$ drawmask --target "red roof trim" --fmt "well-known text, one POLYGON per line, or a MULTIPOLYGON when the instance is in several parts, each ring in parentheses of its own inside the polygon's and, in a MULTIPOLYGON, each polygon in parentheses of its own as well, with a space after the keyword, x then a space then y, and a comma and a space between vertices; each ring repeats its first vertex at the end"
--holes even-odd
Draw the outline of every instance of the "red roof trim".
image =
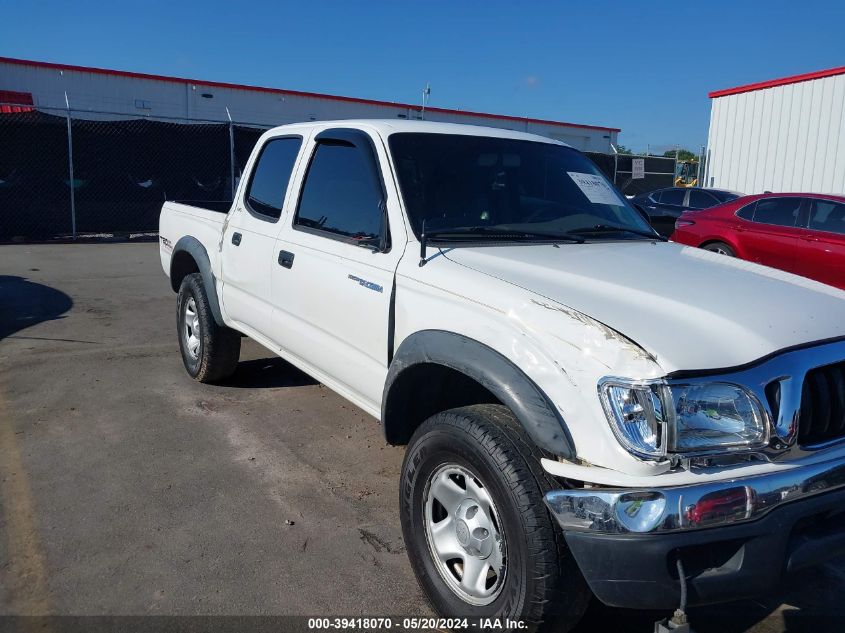
MULTIPOLYGON (((185 84, 193 84, 205 86, 306 97, 346 102, 420 110, 420 106, 396 102, 391 102, 301 91, 201 80, 159 75, 46 62, 0 57, 0 63, 91 73, 185 84)), ((427 107, 427 111, 448 114, 454 114, 504 120, 613 132, 620 132, 621 129, 608 127, 573 123, 533 118, 433 107, 427 107)))
POLYGON ((779 86, 787 85, 816 79, 845 74, 845 66, 844 66, 776 79, 710 92, 708 96, 714 98, 754 91, 779 86))

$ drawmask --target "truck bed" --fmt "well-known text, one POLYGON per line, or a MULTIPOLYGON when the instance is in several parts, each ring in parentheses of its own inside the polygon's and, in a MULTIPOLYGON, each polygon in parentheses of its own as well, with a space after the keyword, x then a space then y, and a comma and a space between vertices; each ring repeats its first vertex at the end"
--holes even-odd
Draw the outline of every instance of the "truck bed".
POLYGON ((163 268, 169 274, 173 249, 181 238, 185 237, 199 241, 207 253, 212 270, 215 275, 219 275, 219 245, 224 221, 231 205, 230 201, 166 201, 162 208, 159 223, 160 254, 163 268))

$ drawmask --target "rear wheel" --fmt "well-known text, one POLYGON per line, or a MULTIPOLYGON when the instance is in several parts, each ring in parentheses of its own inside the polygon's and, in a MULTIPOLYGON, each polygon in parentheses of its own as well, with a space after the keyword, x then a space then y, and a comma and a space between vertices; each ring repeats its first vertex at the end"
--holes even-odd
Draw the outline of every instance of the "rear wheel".
POLYGON ((727 244, 723 242, 711 242, 700 247, 705 250, 724 255, 735 258, 736 254, 732 247, 727 244))
POLYGON ((411 563, 423 591, 436 612, 445 617, 497 617, 567 629, 574 625, 583 613, 590 595, 588 588, 557 527, 544 504, 543 494, 556 486, 539 464, 542 455, 507 408, 499 405, 477 405, 441 412, 423 423, 412 438, 403 464, 400 502, 403 534, 411 563))
POLYGON ((214 319, 200 273, 186 275, 180 286, 177 302, 177 332, 184 365, 189 374, 195 379, 205 383, 219 381, 228 377, 235 371, 239 359, 240 347, 240 334, 229 328, 219 326, 214 319))

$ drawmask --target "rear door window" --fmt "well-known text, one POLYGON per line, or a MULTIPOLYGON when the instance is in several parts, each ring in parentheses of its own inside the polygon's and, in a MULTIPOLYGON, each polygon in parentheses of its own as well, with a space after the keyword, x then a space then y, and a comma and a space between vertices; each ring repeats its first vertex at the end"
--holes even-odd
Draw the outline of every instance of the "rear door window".
POLYGON ((845 234, 845 204, 827 200, 813 199, 811 201, 809 227, 812 230, 823 231, 840 234, 845 234))
POLYGON ((662 192, 660 199, 660 203, 670 205, 683 206, 685 197, 687 192, 685 189, 667 189, 662 192))
POLYGON ((255 166, 246 194, 246 205, 251 214, 261 219, 274 222, 280 217, 291 174, 302 142, 301 137, 287 137, 269 140, 262 149, 255 166))
POLYGON ((758 223, 787 227, 793 227, 797 226, 803 199, 799 197, 786 197, 782 198, 766 198, 758 200, 755 208, 753 222, 758 223))
POLYGON ((693 189, 689 192, 690 194, 688 206, 694 209, 705 209, 716 205, 718 202, 711 194, 697 189, 693 189))

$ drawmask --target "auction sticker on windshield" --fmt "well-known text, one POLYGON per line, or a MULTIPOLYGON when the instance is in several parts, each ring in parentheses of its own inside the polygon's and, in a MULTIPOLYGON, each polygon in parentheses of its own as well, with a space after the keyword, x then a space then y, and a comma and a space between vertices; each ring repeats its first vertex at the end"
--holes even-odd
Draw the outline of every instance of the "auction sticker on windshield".
POLYGON ((567 173, 592 204, 606 204, 620 206, 622 202, 619 197, 603 177, 597 175, 575 172, 567 172, 567 173))

